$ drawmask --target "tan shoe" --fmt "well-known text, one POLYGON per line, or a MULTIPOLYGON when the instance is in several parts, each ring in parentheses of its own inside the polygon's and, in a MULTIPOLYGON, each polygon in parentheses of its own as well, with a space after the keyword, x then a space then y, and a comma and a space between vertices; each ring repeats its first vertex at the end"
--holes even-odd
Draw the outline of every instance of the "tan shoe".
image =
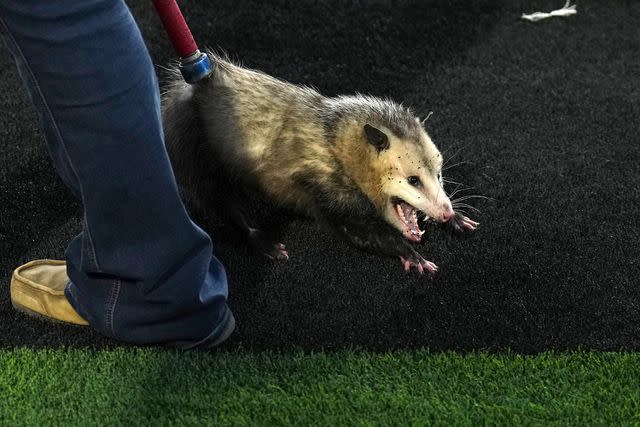
POLYGON ((64 295, 64 290, 69 280, 66 271, 66 265, 64 261, 44 259, 32 261, 21 266, 14 270, 12 277, 10 291, 12 303, 15 309, 24 313, 45 319, 81 325, 89 325, 74 309, 64 295))

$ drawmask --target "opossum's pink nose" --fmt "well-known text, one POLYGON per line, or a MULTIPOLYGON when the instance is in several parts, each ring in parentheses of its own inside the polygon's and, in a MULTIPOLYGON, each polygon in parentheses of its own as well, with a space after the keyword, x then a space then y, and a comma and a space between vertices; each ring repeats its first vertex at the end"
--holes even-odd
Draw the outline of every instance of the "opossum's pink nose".
POLYGON ((442 218, 443 222, 446 222, 453 218, 455 214, 452 207, 450 202, 446 202, 443 206, 444 213, 443 211, 442 218))

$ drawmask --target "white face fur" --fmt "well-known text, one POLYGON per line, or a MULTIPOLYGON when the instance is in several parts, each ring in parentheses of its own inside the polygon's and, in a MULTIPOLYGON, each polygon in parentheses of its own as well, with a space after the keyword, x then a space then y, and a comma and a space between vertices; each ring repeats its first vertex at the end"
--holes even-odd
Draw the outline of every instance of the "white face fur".
POLYGON ((387 129, 381 129, 388 137, 389 145, 387 149, 380 152, 379 156, 386 168, 386 173, 382 176, 381 188, 386 200, 384 215, 387 221, 403 233, 406 238, 416 242, 420 241, 423 233, 417 225, 417 211, 421 211, 427 216, 439 222, 445 222, 452 218, 454 214, 450 201, 444 190, 441 172, 442 166, 442 155, 421 126, 418 137, 413 140, 404 140, 395 136, 387 129))

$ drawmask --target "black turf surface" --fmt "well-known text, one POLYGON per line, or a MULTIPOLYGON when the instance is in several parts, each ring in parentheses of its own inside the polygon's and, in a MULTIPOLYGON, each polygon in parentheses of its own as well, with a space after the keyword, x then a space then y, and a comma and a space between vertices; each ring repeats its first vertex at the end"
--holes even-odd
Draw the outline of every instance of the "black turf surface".
MULTIPOLYGON (((219 46, 244 63, 290 81, 312 84, 326 94, 362 92, 391 97, 414 107, 422 116, 433 110, 427 130, 448 157, 458 151, 447 176, 475 188, 472 193, 491 197, 496 201, 474 201, 482 227, 468 239, 455 239, 437 230, 429 230, 423 252, 442 267, 435 280, 403 272, 399 261, 361 253, 317 230, 311 222, 297 218, 283 229, 291 260, 280 265, 254 256, 224 239, 217 239, 217 253, 228 268, 231 290, 230 303, 239 325, 230 345, 248 348, 330 348, 358 345, 373 349, 427 346, 436 349, 506 349, 527 352, 549 349, 640 349, 640 137, 640 2, 579 1, 577 16, 531 24, 518 19, 521 13, 559 8, 564 1, 324 1, 223 1, 209 2, 183 1, 183 10, 200 45, 219 46)), ((7 53, 0 55, 0 296, 0 346, 114 345, 87 329, 47 324, 13 312, 7 288, 12 268, 35 257, 61 257, 67 241, 78 231, 81 208, 52 171, 43 140, 7 53)), ((156 64, 165 64, 174 56, 148 1, 130 2, 156 64)))

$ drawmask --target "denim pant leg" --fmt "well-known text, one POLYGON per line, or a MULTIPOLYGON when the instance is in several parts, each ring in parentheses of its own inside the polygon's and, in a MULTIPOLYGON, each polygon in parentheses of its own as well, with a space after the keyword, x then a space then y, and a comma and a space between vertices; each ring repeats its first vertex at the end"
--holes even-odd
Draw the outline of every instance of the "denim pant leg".
POLYGON ((70 244, 66 251, 67 271, 71 281, 66 290, 67 297, 76 310, 99 332, 132 343, 168 343, 184 347, 203 346, 215 341, 234 319, 227 305, 227 278, 223 267, 212 254, 212 243, 208 235, 191 221, 180 199, 164 145, 160 113, 158 84, 150 57, 131 14, 122 0, 0 0, 0 29, 42 122, 48 146, 55 168, 63 180, 82 201, 84 208, 83 230, 70 244))

